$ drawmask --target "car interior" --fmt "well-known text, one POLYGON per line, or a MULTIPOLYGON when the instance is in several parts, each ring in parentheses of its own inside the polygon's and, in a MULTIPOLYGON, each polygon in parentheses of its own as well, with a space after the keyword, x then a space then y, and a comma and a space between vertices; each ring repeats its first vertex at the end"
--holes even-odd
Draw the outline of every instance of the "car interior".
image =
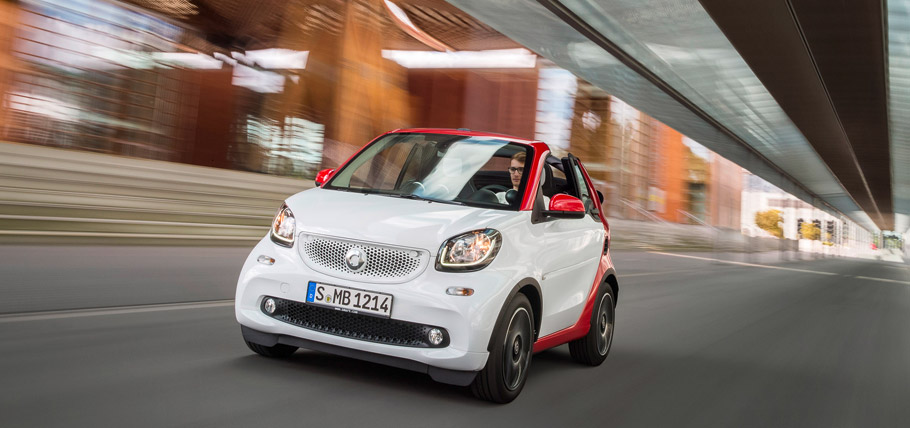
MULTIPOLYGON (((519 203, 520 194, 512 189, 509 173, 505 169, 497 170, 482 170, 476 173, 459 194, 458 199, 467 199, 478 202, 500 204, 495 193, 506 192, 505 197, 510 206, 519 203)), ((565 177, 563 161, 551 155, 546 160, 543 171, 542 190, 543 194, 548 200, 557 194, 569 194, 577 197, 575 189, 565 177), (554 169, 559 172, 554 174, 554 169)), ((497 153, 496 157, 509 159, 514 154, 514 150, 508 150, 504 149, 497 153)))
MULTIPOLYGON (((423 190, 423 184, 416 178, 426 176, 432 168, 441 169, 453 174, 465 170, 457 158, 441 158, 446 146, 457 139, 453 138, 448 140, 430 141, 430 145, 417 145, 403 146, 397 152, 376 156, 386 163, 402 162, 402 166, 399 174, 381 179, 380 174, 385 168, 375 168, 378 174, 373 174, 372 170, 353 176, 351 184, 381 181, 386 184, 376 187, 392 189, 400 189, 404 193, 409 194, 423 190)), ((515 144, 508 144, 498 149, 484 166, 477 170, 453 199, 457 202, 464 202, 497 208, 511 207, 516 210, 520 203, 521 194, 528 178, 523 176, 520 191, 513 190, 510 175, 508 170, 512 156, 527 149, 515 144)), ((569 157, 561 159, 549 154, 544 164, 541 188, 545 204, 556 194, 566 194, 577 197, 583 200, 587 208, 593 209, 593 203, 589 198, 580 196, 574 185, 573 172, 569 157)))

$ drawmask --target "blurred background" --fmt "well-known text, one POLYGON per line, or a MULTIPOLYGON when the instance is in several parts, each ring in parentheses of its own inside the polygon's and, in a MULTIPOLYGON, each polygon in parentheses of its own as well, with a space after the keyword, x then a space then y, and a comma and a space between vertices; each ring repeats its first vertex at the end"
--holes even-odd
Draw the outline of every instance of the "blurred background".
POLYGON ((7 244, 251 245, 262 236, 282 198, 310 187, 318 170, 337 166, 360 147, 382 132, 405 127, 469 128, 543 140, 559 152, 572 152, 583 160, 605 200, 617 248, 674 249, 778 253, 779 258, 838 255, 901 260, 905 235, 865 231, 843 215, 816 209, 532 51, 443 0, 275 0, 251 2, 236 0, 3 0, 0 9, 0 242, 7 244))
POLYGON ((910 416, 910 264, 910 35, 910 1, 549 0, 0 0, 0 379, 0 426, 210 426, 296 425, 464 426, 661 426, 906 426, 910 416), (242 344, 232 301, 240 267, 286 197, 311 187, 318 170, 337 167, 358 149, 383 132, 406 127, 466 128, 542 140, 559 154, 570 152, 580 157, 604 198, 620 289, 617 334, 606 365, 593 370, 573 365, 566 346, 535 355, 533 372, 520 399, 507 407, 485 406, 460 389, 436 384, 424 375, 314 352, 298 352, 285 364, 257 358, 242 344))

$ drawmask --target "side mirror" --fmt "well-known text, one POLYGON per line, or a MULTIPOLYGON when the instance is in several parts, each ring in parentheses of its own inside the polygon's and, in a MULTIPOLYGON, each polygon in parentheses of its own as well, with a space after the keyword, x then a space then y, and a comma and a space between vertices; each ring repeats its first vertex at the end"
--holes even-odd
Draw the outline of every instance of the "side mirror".
POLYGON ((596 192, 598 196, 600 203, 603 204, 604 200, 604 196, 602 192, 598 190, 596 190, 596 192))
POLYGON ((330 179, 335 170, 333 169, 326 169, 319 171, 316 176, 315 181, 315 186, 321 186, 330 179))
POLYGON ((543 211, 544 215, 557 218, 577 219, 582 218, 586 215, 584 204, 580 199, 566 194, 556 194, 550 201, 548 210, 543 211))

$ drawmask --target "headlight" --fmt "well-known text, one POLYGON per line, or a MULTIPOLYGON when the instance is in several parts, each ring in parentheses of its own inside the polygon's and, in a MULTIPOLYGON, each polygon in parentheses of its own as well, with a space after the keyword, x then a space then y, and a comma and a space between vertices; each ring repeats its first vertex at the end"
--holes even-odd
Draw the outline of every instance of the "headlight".
POLYGON ((286 205, 283 205, 273 221, 270 234, 272 241, 280 245, 287 247, 292 247, 294 243, 296 227, 296 221, 292 212, 286 205))
POLYGON ((442 271, 474 271, 482 269, 492 262, 501 247, 501 236, 498 231, 491 229, 473 231, 448 239, 440 248, 436 263, 436 269, 442 271))

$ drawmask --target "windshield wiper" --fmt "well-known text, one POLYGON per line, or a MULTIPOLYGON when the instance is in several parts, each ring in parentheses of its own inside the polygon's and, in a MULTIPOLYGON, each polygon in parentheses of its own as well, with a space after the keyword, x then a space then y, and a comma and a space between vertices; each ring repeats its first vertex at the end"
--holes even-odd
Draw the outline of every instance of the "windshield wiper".
POLYGON ((405 194, 383 193, 370 193, 380 195, 413 200, 423 200, 429 202, 434 202, 439 203, 461 205, 465 205, 464 203, 456 201, 442 200, 424 197, 414 194, 405 194))
POLYGON ((331 190, 337 190, 347 192, 363 194, 368 194, 370 193, 364 190, 366 189, 361 189, 346 187, 338 187, 333 186, 329 187, 326 187, 326 189, 331 190))
POLYGON ((415 194, 407 194, 385 193, 371 193, 386 196, 406 199, 417 200, 426 200, 432 202, 437 202, 437 201, 419 196, 415 194))

